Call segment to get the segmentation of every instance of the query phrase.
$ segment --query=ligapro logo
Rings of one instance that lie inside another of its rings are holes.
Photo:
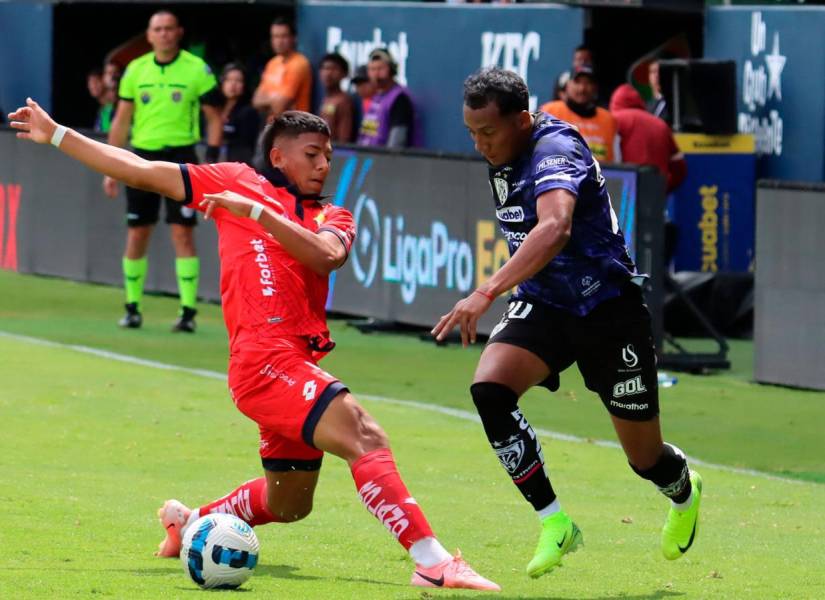
[[[497,67],[518,73],[529,87],[528,70],[531,62],[539,60],[541,47],[541,35],[534,31],[526,32],[502,32],[484,31],[481,36],[482,57],[481,68]],[[529,108],[531,112],[537,110],[539,97],[531,95],[529,99]]]
[[[407,33],[403,31],[399,32],[396,38],[385,40],[382,29],[377,27],[373,29],[372,38],[359,40],[345,38],[343,28],[331,26],[327,28],[326,47],[326,52],[337,52],[347,59],[353,70],[356,66],[367,64],[370,52],[377,47],[387,47],[398,67],[396,79],[402,86],[407,86],[407,61],[409,54],[409,47],[407,39]]]
[[[362,192],[357,199],[353,209],[353,216],[357,230],[355,247],[350,259],[354,276],[365,288],[370,288],[380,273],[383,281],[394,284],[400,284],[401,298],[407,304],[414,302],[418,289],[424,287],[456,289],[463,293],[469,292],[472,286],[474,274],[474,262],[471,247],[466,241],[451,237],[447,225],[440,221],[432,221],[424,226],[430,228],[427,235],[418,235],[408,232],[405,215],[380,215],[377,201]]]

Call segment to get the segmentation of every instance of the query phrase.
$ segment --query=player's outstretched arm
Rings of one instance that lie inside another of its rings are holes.
[[[185,194],[183,179],[178,165],[173,163],[148,161],[127,150],[98,142],[57,124],[33,99],[27,98],[27,105],[8,115],[11,127],[18,130],[17,137],[43,144],[50,142],[66,154],[98,172],[123,182],[132,187],[152,191],[177,200],[184,200]]]
[[[519,284],[538,272],[554,258],[567,243],[571,235],[572,219],[576,198],[572,193],[564,189],[553,189],[542,194],[537,200],[538,223],[528,234],[522,244],[509,260],[487,281],[466,298],[459,301],[448,314],[443,315],[431,332],[441,342],[455,327],[459,325],[463,346],[475,343],[478,320],[489,308],[496,297],[505,291]]]
[[[347,256],[347,251],[341,239],[330,231],[313,232],[290,220],[275,210],[231,191],[226,191],[216,194],[204,194],[200,205],[205,208],[205,218],[209,218],[217,207],[226,209],[236,216],[256,219],[281,245],[290,255],[319,275],[326,276],[344,264]]]

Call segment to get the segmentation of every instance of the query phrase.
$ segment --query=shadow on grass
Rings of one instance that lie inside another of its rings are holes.
[[[255,575],[259,576],[263,575],[276,578],[299,580],[319,580],[319,577],[310,575],[301,575],[295,572],[300,568],[290,565],[282,565],[258,564],[255,570]]]

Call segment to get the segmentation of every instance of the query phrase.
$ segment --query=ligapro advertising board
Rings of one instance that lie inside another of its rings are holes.
[[[381,2],[309,2],[299,4],[297,16],[299,47],[315,66],[325,53],[337,51],[347,58],[352,69],[367,62],[369,53],[376,47],[387,47],[398,64],[398,81],[409,88],[418,109],[424,132],[424,144],[427,148],[456,152],[473,151],[462,121],[462,83],[467,76],[482,67],[497,66],[517,72],[526,80],[531,92],[530,105],[533,110],[550,99],[555,79],[561,72],[570,68],[574,48],[582,42],[583,9],[557,5],[523,6],[519,5],[495,6]]]
[[[377,152],[337,150],[334,159],[336,169],[325,189],[335,204],[345,207],[353,213],[357,228],[356,240],[348,261],[332,281],[329,308],[335,311],[422,326],[431,326],[459,300],[489,278],[509,257],[508,248],[499,228],[485,163],[479,160],[402,155]],[[603,170],[620,226],[630,241],[636,238],[637,172],[605,168]],[[478,330],[488,334],[505,310],[506,294],[484,316]]]
[[[738,132],[755,134],[758,177],[790,180],[821,181],[825,172],[825,7],[755,7],[714,7],[708,9],[706,20],[705,57],[711,59],[733,59],[737,62]]]

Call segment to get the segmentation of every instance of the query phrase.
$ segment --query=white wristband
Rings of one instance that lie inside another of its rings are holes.
[[[252,220],[258,221],[261,214],[264,208],[262,204],[257,202],[253,204],[250,213],[249,218],[254,219]]]
[[[55,130],[51,139],[51,144],[56,147],[60,148],[59,147],[65,135],[68,130],[66,126],[58,125]]]

